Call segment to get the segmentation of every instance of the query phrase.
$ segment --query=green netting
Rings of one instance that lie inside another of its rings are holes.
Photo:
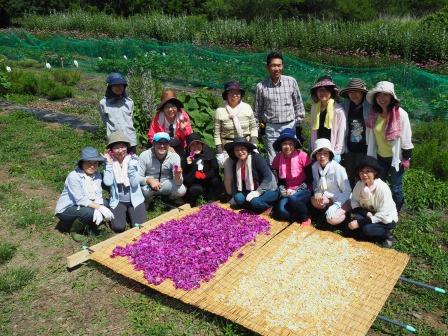
[[[54,66],[61,66],[60,57],[64,58],[65,66],[73,66],[73,59],[77,60],[82,70],[99,72],[120,71],[126,72],[129,67],[139,67],[150,69],[155,77],[165,81],[176,82],[186,85],[221,89],[225,82],[234,79],[239,80],[248,91],[253,91],[257,82],[266,77],[265,61],[266,53],[253,53],[202,47],[189,43],[164,43],[152,40],[130,39],[76,39],[60,36],[56,36],[46,39],[40,39],[25,32],[11,33],[0,33],[0,53],[11,59],[18,60],[29,58],[50,63]],[[292,75],[298,80],[304,99],[309,99],[309,90],[315,80],[322,74],[331,74],[340,88],[345,86],[349,78],[358,77],[364,79],[370,88],[379,80],[389,80],[395,83],[397,94],[402,101],[402,105],[414,119],[448,118],[448,76],[432,74],[410,65],[404,65],[381,68],[355,68],[337,67],[312,63],[289,56],[285,56],[285,74]]]

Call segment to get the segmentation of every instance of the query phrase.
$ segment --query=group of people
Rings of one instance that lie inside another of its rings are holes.
[[[192,128],[191,120],[174,90],[165,89],[148,130],[148,149],[136,156],[137,137],[132,119],[133,102],[126,94],[127,81],[121,74],[113,73],[108,76],[106,93],[100,104],[100,116],[106,126],[108,138],[106,153],[101,154],[93,147],[84,147],[76,169],[69,174],[56,208],[56,215],[70,231],[75,239],[83,239],[80,235],[85,228],[108,220],[116,233],[125,230],[127,221],[132,225],[146,222],[146,208],[156,196],[161,196],[174,205],[179,205],[186,201],[195,206],[201,198],[208,201],[227,199],[234,209],[246,208],[305,226],[311,225],[311,216],[323,215],[325,224],[340,228],[349,235],[391,246],[394,240],[391,232],[398,220],[398,214],[404,202],[403,185],[404,172],[409,166],[413,146],[408,115],[401,107],[392,82],[380,81],[370,91],[362,79],[351,79],[341,91],[329,76],[323,76],[316,81],[310,91],[313,102],[311,109],[309,148],[303,146],[302,129],[305,111],[298,85],[294,78],[283,75],[283,56],[275,51],[267,56],[266,65],[269,77],[256,85],[255,110],[243,100],[245,91],[236,80],[226,83],[222,94],[224,105],[215,111],[214,126],[214,149],[210,148]],[[262,137],[267,158],[260,154],[259,137]],[[102,197],[103,187],[109,190],[108,203]],[[97,170],[100,164],[106,165],[101,176]],[[385,182],[390,174],[390,186]]]

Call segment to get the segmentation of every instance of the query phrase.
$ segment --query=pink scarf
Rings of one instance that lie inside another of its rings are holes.
[[[299,164],[299,151],[295,150],[290,158],[285,157],[282,153],[279,157],[279,178],[284,179],[286,179],[287,175],[287,163],[290,159],[290,165],[291,163],[290,170],[292,179],[296,177],[300,174],[301,170]]]
[[[386,120],[385,137],[387,141],[392,141],[400,137],[401,133],[400,117],[399,112],[399,106],[394,106],[391,111],[388,112],[386,116]],[[379,113],[377,113],[372,109],[369,114],[367,122],[366,127],[374,129],[375,124]]]

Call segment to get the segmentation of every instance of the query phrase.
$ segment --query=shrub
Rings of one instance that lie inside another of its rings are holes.
[[[413,126],[413,135],[415,146],[411,163],[413,167],[418,168],[432,174],[438,178],[444,180],[448,180],[448,153],[447,149],[448,145],[448,121],[444,120],[436,120],[429,122],[424,122],[418,123]]]
[[[53,77],[56,81],[61,83],[65,85],[71,86],[75,85],[80,81],[81,77],[81,72],[77,70],[69,70],[55,69],[52,73]]]
[[[414,210],[419,210],[428,208],[433,209],[445,209],[448,205],[448,198],[445,196],[448,195],[448,183],[436,179],[431,173],[418,169],[411,169],[404,175],[404,191],[406,199],[406,203]]]
[[[179,98],[182,102],[191,119],[194,132],[199,133],[204,142],[212,148],[214,147],[213,133],[214,131],[214,125],[213,121],[214,117],[214,110],[218,107],[222,99],[215,96],[205,89],[202,89],[193,94],[187,93],[179,95]]]
[[[49,100],[55,100],[69,97],[73,97],[73,89],[67,86],[61,85],[56,84],[53,88],[48,91],[46,95]]]

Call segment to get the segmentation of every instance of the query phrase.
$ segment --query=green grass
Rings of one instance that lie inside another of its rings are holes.
[[[35,270],[25,267],[19,267],[17,268],[8,268],[4,271],[0,273],[0,293],[2,292],[7,293],[11,293],[20,289],[25,286],[35,278]]]
[[[10,260],[11,259],[12,259],[16,252],[17,248],[18,247],[14,244],[7,242],[0,242],[0,265],[4,264]]]
[[[65,255],[60,252],[64,245],[71,244],[75,250],[80,247],[70,241],[69,237],[56,234],[53,228],[56,222],[52,217],[52,211],[45,199],[26,192],[17,181],[24,183],[33,190],[40,188],[56,193],[61,191],[66,176],[74,167],[82,146],[92,145],[100,149],[104,146],[104,134],[93,134],[78,132],[66,127],[53,128],[20,111],[0,115],[0,142],[4,147],[0,154],[0,159],[10,180],[0,182],[0,193],[3,197],[0,207],[0,220],[8,231],[21,233],[23,238],[15,240],[14,235],[8,238],[9,243],[20,247],[20,253],[15,253],[13,261],[22,259],[23,268],[12,267],[10,262],[0,270],[0,300],[7,303],[0,308],[0,333],[4,335],[13,334],[12,324],[17,313],[19,318],[26,318],[22,309],[19,314],[11,295],[24,307],[40,300],[46,300],[45,293],[38,288],[47,288],[48,282],[55,277],[70,277],[61,299],[70,302],[78,296],[88,299],[91,294],[104,288],[106,280],[115,285],[107,288],[117,307],[126,311],[121,318],[130,325],[121,334],[138,335],[251,335],[249,331],[233,323],[175,300],[127,280],[99,266],[84,266],[72,273],[66,272],[62,259]],[[402,216],[396,230],[397,242],[396,249],[411,255],[411,260],[404,273],[408,277],[448,289],[448,226],[446,209],[415,211]],[[448,296],[399,282],[380,313],[408,323],[416,327],[420,336],[446,335],[448,331]],[[44,334],[51,326],[55,333],[64,334],[64,330],[52,323],[57,315],[67,321],[78,315],[74,312],[58,311],[53,302],[49,301],[50,308],[46,310],[28,311],[36,321],[48,321],[35,327],[33,334]],[[109,317],[98,310],[83,319],[90,327],[105,330]],[[372,326],[372,335],[405,335],[402,330],[377,321]],[[48,263],[42,264],[39,258],[39,249],[52,248],[54,255]],[[166,211],[163,204],[159,202],[152,205],[148,216],[152,218]],[[91,244],[110,237],[110,232],[105,231],[103,236],[91,237]],[[114,293],[115,288],[129,288],[126,295]],[[54,284],[68,280],[58,278]],[[39,276],[34,270],[38,266]],[[40,248],[34,248],[38,241]],[[29,246],[25,242],[34,242]]]

